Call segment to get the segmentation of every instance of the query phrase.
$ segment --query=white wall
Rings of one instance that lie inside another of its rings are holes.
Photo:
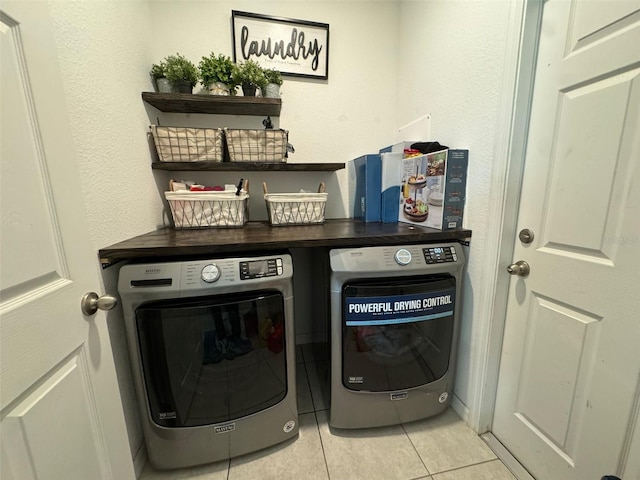
[[[505,66],[504,61],[509,10],[509,0],[456,0],[452,1],[401,1],[401,35],[400,48],[398,120],[401,126],[425,113],[430,113],[432,139],[453,148],[468,148],[470,152],[464,222],[464,227],[473,231],[464,290],[463,318],[455,386],[455,394],[465,406],[470,406],[471,364],[470,352],[481,323],[490,321],[479,315],[482,293],[485,286],[481,277],[488,221],[491,211],[489,192],[500,97]]]
[[[469,350],[474,341],[475,324],[489,320],[476,318],[474,299],[482,296],[483,284],[480,274],[485,230],[490,208],[487,201],[500,86],[502,78],[507,8],[506,1],[430,1],[374,2],[352,1],[329,2],[221,1],[166,1],[72,2],[51,0],[67,100],[83,184],[69,187],[83,190],[95,250],[154,229],[164,221],[161,195],[170,174],[151,170],[146,131],[157,115],[164,124],[179,122],[196,124],[233,121],[256,122],[261,120],[172,114],[163,116],[140,100],[140,92],[151,90],[148,72],[151,64],[178,51],[195,62],[212,51],[231,55],[231,9],[330,23],[329,81],[285,78],[280,127],[288,129],[296,151],[290,162],[343,162],[393,142],[396,128],[427,112],[432,114],[432,137],[448,145],[471,149],[465,226],[474,230],[465,292],[464,321],[456,395],[468,405]],[[253,187],[252,218],[267,218],[258,187],[266,179],[272,192],[292,191],[292,186],[313,190],[321,180],[328,184],[328,218],[344,217],[347,212],[347,172],[283,172],[248,175]],[[120,311],[109,314],[110,330],[133,456],[143,442],[135,405]],[[197,174],[202,183],[234,183],[238,174]],[[117,267],[102,272],[105,292],[116,290]]]

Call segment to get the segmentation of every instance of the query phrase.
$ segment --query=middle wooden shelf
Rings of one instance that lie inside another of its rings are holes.
[[[344,163],[289,163],[283,162],[277,163],[255,162],[227,162],[202,161],[198,162],[152,162],[152,169],[170,171],[335,171],[346,168]]]

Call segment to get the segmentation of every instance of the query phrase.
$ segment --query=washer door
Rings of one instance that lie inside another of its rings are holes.
[[[456,282],[454,277],[447,275],[434,275],[347,283],[343,286],[342,295],[343,320],[342,325],[342,381],[345,388],[356,391],[382,392],[407,389],[427,384],[439,379],[447,372],[452,344],[454,325]]]
[[[266,290],[239,294],[178,299],[152,302],[140,306],[136,312],[136,322],[142,367],[151,419],[158,425],[166,427],[189,427],[224,422],[250,415],[275,405],[285,398],[287,391],[286,353],[284,332],[285,312],[282,292]]]

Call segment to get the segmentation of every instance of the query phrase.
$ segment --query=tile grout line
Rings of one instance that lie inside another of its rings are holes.
[[[313,410],[314,411],[315,411],[315,407],[313,401],[313,395],[311,391],[311,387],[307,369],[306,367],[306,363],[301,363],[303,364],[300,364],[304,370],[304,376],[307,389],[308,389],[309,395],[311,398],[311,403]],[[307,413],[312,413],[310,412],[304,412]],[[300,412],[298,412],[299,414],[300,416]]]
[[[316,408],[316,402],[314,401],[314,397],[309,376],[309,371],[307,367],[308,363],[306,361],[303,365],[305,372],[305,376],[309,390],[309,394],[310,394],[313,411],[315,414]]]
[[[493,458],[495,459],[486,460],[458,467],[453,468],[432,474],[432,476],[459,470],[471,467],[489,463],[497,461],[501,463],[502,463],[499,458]],[[509,469],[507,467],[507,471],[513,475]]]
[[[325,467],[327,474],[327,479],[331,480],[331,476],[329,470],[323,441],[319,426],[317,412],[326,410],[327,409],[318,410],[315,403],[313,394],[308,374],[307,364],[315,363],[314,364],[318,363],[310,359],[307,363],[306,359],[303,365],[305,369],[305,374],[309,388],[312,400],[313,412],[316,423],[316,428],[318,433],[318,437],[320,441],[322,451],[323,459],[325,463]]]
[[[317,414],[318,413],[314,411],[314,415],[316,422],[316,426],[321,445],[322,452],[324,461],[325,463],[325,467],[327,474],[327,480],[331,480],[331,476],[329,471],[328,464],[326,457],[323,440],[322,441],[322,436],[320,431],[318,418]]]
[[[401,425],[403,431],[410,443],[414,449],[414,450],[424,467],[427,472],[427,475],[430,476],[432,475],[429,470],[413,442],[411,438],[406,430],[405,426],[402,422],[400,425]]]

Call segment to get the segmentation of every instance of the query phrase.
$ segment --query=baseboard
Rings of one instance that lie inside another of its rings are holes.
[[[451,407],[465,423],[469,424],[469,408],[453,393],[451,403]]]
[[[536,480],[528,472],[506,448],[502,444],[491,432],[480,435],[481,437],[489,447],[518,480]]]
[[[147,461],[146,445],[142,442],[140,447],[136,453],[133,459],[133,463],[135,475],[136,479],[139,479],[141,476]]]

